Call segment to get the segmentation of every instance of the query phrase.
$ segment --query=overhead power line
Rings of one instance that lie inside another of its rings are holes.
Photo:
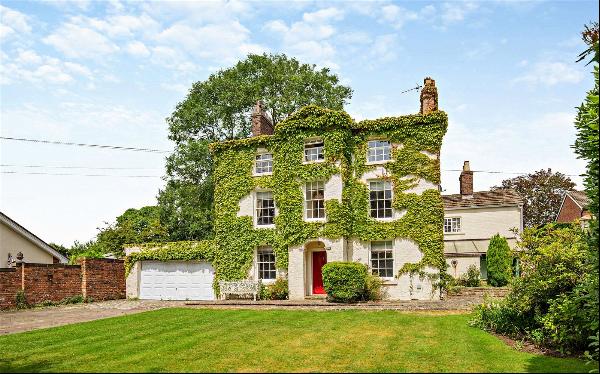
[[[161,178],[161,176],[153,175],[129,175],[107,174],[89,174],[67,173],[59,173],[37,172],[30,172],[8,171],[0,171],[0,173],[5,174],[13,174],[36,175],[40,175],[63,176],[73,176],[96,177],[112,177],[135,178]]]
[[[0,139],[5,140],[18,141],[36,143],[59,145],[75,146],[84,147],[106,149],[126,151],[131,151],[153,153],[170,153],[170,151],[155,149],[147,148],[129,147],[109,145],[104,145],[84,143],[68,142],[39,139],[20,138],[0,136]]]
[[[481,170],[471,170],[472,172],[477,173],[501,174],[518,175],[523,175],[532,174],[532,172],[511,172],[501,171]],[[442,171],[460,172],[464,171],[461,169],[442,169]],[[574,174],[563,174],[563,175],[571,177],[579,177],[582,175]]]
[[[162,170],[162,168],[156,168],[134,167],[102,167],[82,166],[60,165],[30,165],[8,164],[0,164],[0,167],[4,167],[31,168],[37,168],[60,169],[82,169],[105,170]]]

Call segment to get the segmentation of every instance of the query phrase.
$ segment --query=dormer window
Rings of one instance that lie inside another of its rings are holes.
[[[273,161],[273,155],[270,153],[258,153],[255,158],[255,174],[265,174],[272,173]]]
[[[320,161],[324,160],[324,144],[323,140],[319,139],[314,140],[306,141],[304,150],[305,156],[305,162],[311,162]]]
[[[387,161],[391,160],[391,146],[389,141],[383,140],[373,140],[368,142],[368,148],[367,157],[369,163],[374,163]]]

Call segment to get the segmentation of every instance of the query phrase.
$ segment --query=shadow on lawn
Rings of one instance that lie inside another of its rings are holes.
[[[551,357],[539,355],[535,355],[528,360],[526,368],[526,372],[531,373],[587,373],[594,369],[598,370],[598,365],[594,366],[590,365],[585,365],[585,361],[573,358],[563,358]]]
[[[27,372],[33,373],[35,372],[48,371],[52,368],[53,364],[48,361],[41,361],[29,363],[23,365],[15,364],[4,359],[0,359],[0,373]]]

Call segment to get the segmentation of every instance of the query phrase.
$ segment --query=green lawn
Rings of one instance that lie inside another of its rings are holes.
[[[587,372],[590,368],[578,360],[546,357],[516,351],[495,337],[467,325],[468,315],[439,315],[409,314],[390,311],[305,311],[271,310],[164,309],[156,311],[0,337],[0,372],[15,371],[51,371],[123,372],[138,371],[150,372],[161,371],[338,371],[370,372],[407,371],[430,372]]]

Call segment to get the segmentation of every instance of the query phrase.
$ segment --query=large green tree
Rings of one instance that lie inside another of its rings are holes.
[[[208,144],[215,141],[237,139],[249,136],[251,128],[251,112],[257,100],[262,100],[275,125],[302,106],[313,104],[339,111],[352,95],[352,89],[339,83],[338,77],[325,68],[317,69],[315,65],[304,64],[293,58],[282,55],[249,55],[233,67],[213,73],[207,80],[194,83],[186,98],[176,106],[175,110],[167,120],[169,127],[169,137],[176,145],[174,153],[166,160],[166,187],[159,192],[158,200],[161,211],[161,219],[167,226],[171,240],[203,239],[212,236],[212,164]]]
[[[503,180],[501,186],[496,186],[492,189],[512,188],[520,194],[524,201],[523,212],[524,227],[534,227],[553,222],[560,207],[565,192],[574,189],[575,185],[570,178],[559,172],[553,173],[551,169],[543,170],[509,179]]]
[[[591,60],[587,64],[593,64],[594,87],[588,92],[584,101],[578,109],[575,125],[577,136],[574,148],[579,158],[587,160],[586,172],[584,178],[585,191],[590,200],[589,209],[593,217],[589,227],[588,248],[588,254],[585,266],[585,275],[580,290],[587,315],[588,327],[597,334],[592,337],[593,341],[591,348],[593,358],[597,363],[599,350],[599,283],[599,227],[598,222],[599,190],[599,115],[598,111],[599,99],[599,65],[600,61],[599,44],[599,24],[595,22],[585,28],[582,34],[583,39],[589,48],[580,55],[579,62],[591,56]]]
[[[94,250],[106,254],[111,253],[119,256],[123,256],[123,248],[125,244],[129,244],[162,241],[167,240],[168,234],[165,226],[160,222],[159,209],[155,206],[148,206],[138,209],[128,209],[121,215],[117,217],[115,223],[108,224],[103,228],[101,228],[93,245]]]

